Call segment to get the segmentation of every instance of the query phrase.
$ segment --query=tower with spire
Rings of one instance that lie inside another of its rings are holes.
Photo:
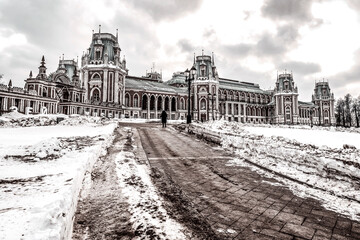
[[[197,69],[192,86],[193,109],[193,118],[197,120],[210,120],[219,118],[218,103],[218,98],[217,94],[219,89],[219,78],[217,70],[215,65],[214,58],[214,54],[212,51],[211,55],[205,55],[203,49],[200,56],[194,56],[193,66]]]
[[[122,108],[125,91],[125,77],[128,73],[125,57],[122,60],[120,56],[121,50],[118,40],[119,32],[117,28],[115,35],[110,33],[102,32],[101,25],[99,25],[99,30],[96,34],[93,30],[90,46],[87,51],[83,53],[80,74],[81,78],[80,81],[82,85],[86,90],[85,101],[90,103],[109,104],[119,105],[119,111]]]
[[[312,96],[312,102],[316,105],[318,106],[318,112],[319,124],[322,125],[328,126],[329,125],[334,125],[336,120],[335,121],[334,104],[334,94],[332,93],[327,80],[324,79],[320,81],[315,81],[315,84],[314,93]]]
[[[43,54],[41,61],[40,65],[41,64],[38,68],[39,70],[38,76],[37,74],[37,79],[45,80],[47,78],[46,69],[47,69],[45,65],[46,64],[45,62],[45,58]]]
[[[276,85],[274,91],[274,108],[273,122],[281,124],[298,124],[299,111],[298,104],[299,106],[298,99],[298,90],[294,82],[293,73],[289,73],[285,70],[282,74],[277,74],[277,78]]]

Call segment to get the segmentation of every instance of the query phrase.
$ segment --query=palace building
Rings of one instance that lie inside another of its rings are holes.
[[[15,108],[21,113],[46,113],[81,114],[114,118],[132,118],[159,119],[162,110],[167,111],[170,119],[186,119],[188,108],[188,83],[183,72],[175,72],[170,80],[163,82],[162,74],[154,70],[141,77],[130,76],[126,64],[125,57],[121,58],[121,49],[118,42],[118,34],[101,33],[100,28],[98,33],[93,32],[90,46],[82,56],[80,68],[77,60],[66,60],[62,57],[55,72],[48,74],[45,59],[43,55],[36,77],[31,71],[25,82],[25,87],[21,88],[0,84],[0,114]],[[191,84],[190,109],[193,120],[205,121],[218,119],[222,118],[231,121],[258,123],[335,125],[334,110],[334,96],[331,92],[328,82],[323,81],[315,83],[315,88],[311,103],[298,100],[298,90],[295,84],[293,74],[285,72],[278,75],[273,90],[262,90],[258,84],[219,77],[213,54],[205,56],[203,51],[200,56],[195,56],[192,64],[197,70]]]

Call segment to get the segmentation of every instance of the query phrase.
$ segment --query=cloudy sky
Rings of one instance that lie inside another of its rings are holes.
[[[328,79],[336,98],[348,93],[358,97],[360,90],[360,1],[356,0],[250,0],[246,1],[230,0],[103,0],[30,0],[0,0],[0,73],[4,74],[4,78],[13,80],[14,85],[22,86],[30,71],[36,72],[42,55],[46,58],[48,73],[56,70],[59,56],[64,54],[67,59],[76,59],[89,47],[92,29],[98,32],[98,25],[102,24],[102,32],[115,33],[119,28],[119,42],[127,61],[130,75],[141,76],[155,64],[157,70],[162,69],[164,80],[170,79],[173,72],[184,70],[192,65],[193,53],[200,54],[203,48],[206,55],[215,52],[215,60],[220,77],[229,78],[258,83],[264,89],[274,88],[277,72],[292,71],[300,93],[300,99],[310,101],[315,80]]]

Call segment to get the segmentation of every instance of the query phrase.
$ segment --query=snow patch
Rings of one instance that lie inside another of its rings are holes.
[[[134,153],[129,152],[120,152],[117,156],[115,161],[117,167],[116,169],[122,191],[122,192],[127,199],[130,207],[129,211],[130,211],[132,215],[131,219],[135,232],[144,232],[149,230],[153,232],[162,239],[186,239],[183,227],[178,223],[169,217],[166,211],[162,205],[163,200],[158,193],[150,178],[150,170],[147,165],[143,165],[136,162]]]

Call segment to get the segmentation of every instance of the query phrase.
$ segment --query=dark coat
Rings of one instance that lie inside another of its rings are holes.
[[[161,116],[162,123],[166,123],[167,119],[167,113],[164,111],[162,111]]]

